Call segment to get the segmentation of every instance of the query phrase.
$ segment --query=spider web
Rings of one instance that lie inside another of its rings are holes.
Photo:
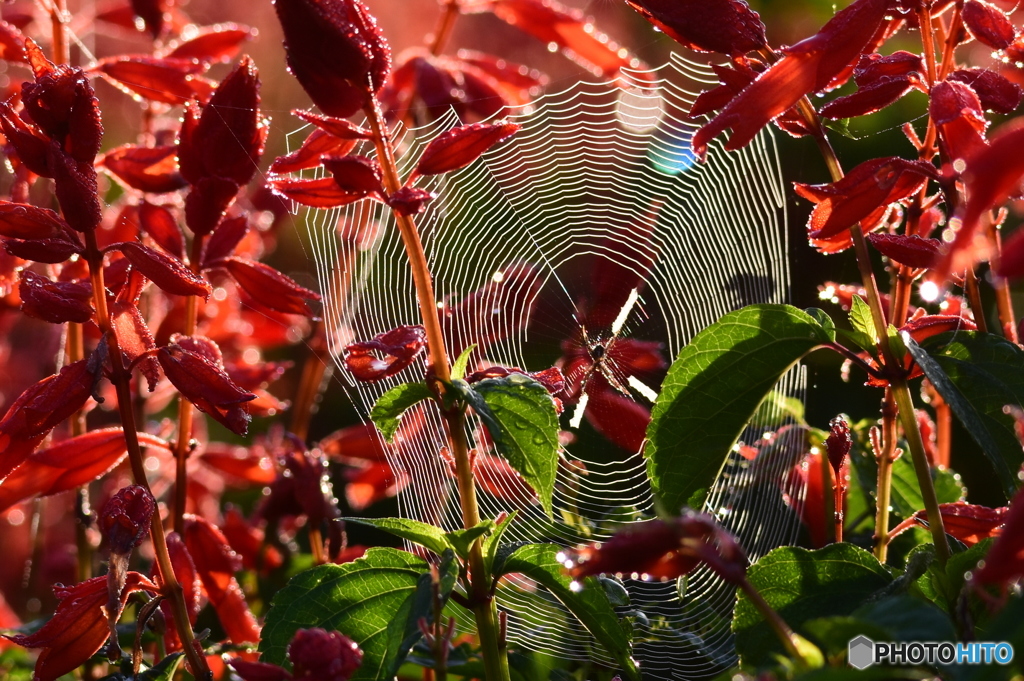
[[[558,342],[571,337],[590,291],[587,273],[606,259],[642,280],[638,301],[622,335],[661,342],[669,362],[693,335],[729,311],[752,303],[785,302],[789,292],[783,189],[773,137],[765,131],[744,151],[726,153],[713,144],[705,163],[695,162],[688,142],[699,125],[684,116],[699,91],[718,84],[710,69],[674,55],[670,63],[622,88],[606,83],[582,83],[542,98],[511,116],[523,130],[466,169],[419,183],[439,195],[417,219],[445,318],[446,339],[451,355],[476,342],[478,366],[501,365],[535,371],[549,367],[560,352]],[[413,286],[399,233],[386,206],[364,200],[341,209],[308,212],[306,222],[336,359],[347,342],[364,340],[399,325],[420,323]],[[547,520],[526,484],[506,474],[479,484],[482,518],[518,511],[503,540],[511,542],[551,541],[566,546],[608,538],[617,526],[655,513],[643,457],[608,444],[584,422],[576,442],[564,447],[555,494],[555,522]],[[677,583],[650,582],[637,575],[606,578],[626,587],[617,610],[634,623],[634,654],[647,679],[689,679],[710,676],[736,661],[729,626],[735,592],[704,569]],[[752,463],[734,454],[705,506],[739,537],[752,560],[795,538],[800,521],[782,501],[784,493],[799,501],[803,493],[787,475],[800,444],[795,437],[782,436],[775,446],[787,454]],[[453,530],[462,527],[457,495],[447,461],[442,421],[432,404],[409,412],[387,458],[396,474],[410,481],[398,497],[402,515]],[[562,658],[615,666],[611,658],[554,599],[528,580],[512,577],[499,588],[499,605],[507,614],[510,644]],[[398,376],[375,384],[356,383],[341,366],[339,375],[350,398],[364,416],[382,393],[400,382],[422,380],[425,364],[418,362]],[[428,140],[460,123],[453,112],[424,128],[396,132],[406,176]],[[642,225],[657,256],[653,266],[638,261],[635,249],[615,245],[630,237],[632,225]],[[781,380],[778,391],[802,398],[803,376],[798,368]],[[780,423],[771,413],[764,423],[752,423],[742,439],[752,442]],[[571,407],[561,419],[567,429]],[[472,630],[468,616],[459,627]]]

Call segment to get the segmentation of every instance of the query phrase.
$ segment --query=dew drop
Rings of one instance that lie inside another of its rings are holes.
[[[939,286],[934,281],[924,281],[919,288],[919,294],[924,301],[928,302],[934,302],[939,298],[940,292]]]
[[[553,53],[557,53],[559,48],[558,44],[553,41],[548,43],[547,48],[549,52]]]
[[[569,585],[570,591],[574,593],[578,593],[582,591],[583,587],[578,581],[574,580]]]

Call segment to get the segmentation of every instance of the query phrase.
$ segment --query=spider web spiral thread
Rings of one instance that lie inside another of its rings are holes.
[[[509,117],[524,126],[518,134],[464,170],[418,183],[439,195],[417,219],[440,301],[450,301],[445,335],[451,353],[477,342],[481,363],[540,370],[536,348],[551,321],[536,317],[537,303],[557,299],[570,311],[587,288],[579,275],[580,263],[608,258],[644,279],[637,313],[630,316],[625,332],[662,342],[669,361],[699,331],[729,311],[753,303],[784,302],[790,293],[783,189],[773,137],[766,131],[742,151],[726,153],[714,143],[704,164],[695,162],[688,145],[699,124],[684,116],[699,91],[718,82],[709,68],[674,55],[671,62],[627,90],[605,83],[583,83],[543,97]],[[340,209],[307,212],[307,227],[336,359],[347,344],[420,319],[403,245],[387,206],[364,201]],[[482,518],[517,509],[519,515],[504,537],[509,542],[552,541],[566,546],[608,538],[616,525],[654,512],[643,456],[606,446],[599,454],[570,445],[564,454],[555,494],[556,522],[548,521],[523,482],[503,477],[480,496]],[[685,679],[707,677],[735,660],[729,627],[734,591],[706,570],[698,569],[682,585],[623,578],[630,602],[619,611],[633,619],[635,655],[647,679]],[[754,466],[737,455],[730,460],[705,506],[739,537],[752,560],[795,538],[800,523],[781,495],[800,501],[802,493],[787,476],[793,457],[778,456]],[[398,496],[403,516],[453,529],[462,527],[454,481],[440,452],[446,442],[441,418],[431,404],[406,415],[395,445],[388,450],[389,464],[410,482]],[[611,658],[556,601],[525,579],[514,576],[499,591],[499,606],[507,612],[511,643],[565,659],[589,660],[613,666]],[[365,416],[381,393],[402,382],[421,380],[426,365],[419,361],[395,377],[371,385],[354,381],[341,365],[340,377],[350,398]],[[420,129],[395,131],[406,176],[428,141],[461,122],[452,113]],[[657,258],[651,269],[614,244],[634,223],[647,226]],[[798,368],[783,378],[776,390],[803,399],[803,372]],[[458,306],[459,301],[491,283],[485,306]],[[775,447],[795,455],[800,443],[793,435],[780,437]],[[743,438],[750,442],[772,429],[752,422]],[[379,224],[362,243],[350,237],[357,227]],[[582,461],[585,474],[567,461]],[[473,628],[468,617],[459,627]]]

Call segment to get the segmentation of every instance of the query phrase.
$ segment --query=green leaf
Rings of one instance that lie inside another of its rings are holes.
[[[925,506],[914,466],[909,455],[904,455],[895,461],[892,468],[891,497],[892,505],[904,520],[917,511],[923,510]],[[959,475],[948,469],[931,468],[931,475],[939,503],[951,503],[961,500],[966,493]]]
[[[136,681],[171,681],[174,677],[184,657],[184,653],[178,652],[167,656],[156,665],[149,669],[140,672],[135,678]]]
[[[648,472],[655,490],[671,513],[677,511],[684,505],[700,508],[736,441],[764,398],[791,366],[816,347],[833,341],[830,332],[808,314],[794,307],[781,305],[754,305],[728,314],[700,333],[682,350],[666,376],[653,410],[647,433]]]
[[[796,398],[787,396],[777,390],[773,390],[768,393],[751,418],[751,422],[770,428],[778,427],[790,422],[806,425],[804,403]]]
[[[387,391],[376,402],[370,412],[370,417],[387,442],[392,442],[395,434],[399,427],[402,415],[409,409],[424,400],[429,399],[433,396],[425,383],[405,383]]]
[[[477,347],[477,344],[472,344],[463,351],[452,365],[451,372],[451,376],[453,380],[464,380],[470,356]]]
[[[818,323],[833,340],[835,339],[836,328],[833,320],[825,311],[819,308],[806,308],[804,311]]]
[[[500,541],[504,533],[518,514],[518,511],[514,511],[503,520],[496,524],[494,532],[484,538],[482,548],[484,559],[486,572],[489,574],[493,573],[495,558],[500,545]]]
[[[1024,351],[1001,336],[976,332],[955,332],[928,339],[923,350],[908,337],[904,339],[915,360],[986,455],[996,472],[1007,498],[1011,498],[1021,484],[1016,474],[1024,463],[1024,451],[1016,437],[1014,417],[1004,410],[1007,405],[1024,406]]]
[[[838,543],[814,551],[793,547],[784,547],[771,551],[748,570],[748,580],[789,625],[799,632],[809,620],[825,617],[849,615],[870,595],[888,585],[894,579],[888,571],[871,553],[850,544]],[[783,654],[781,644],[749,599],[741,593],[734,612],[733,623],[737,647],[744,664],[763,665],[770,663],[776,654]]]
[[[461,558],[467,558],[473,544],[478,538],[489,534],[493,531],[495,526],[493,521],[489,520],[484,520],[473,528],[457,530],[446,534],[445,537],[450,545]]]
[[[639,681],[640,675],[631,656],[631,627],[624,625],[617,616],[604,587],[596,578],[586,578],[574,588],[572,579],[566,575],[563,566],[556,558],[560,548],[551,544],[531,544],[520,547],[507,557],[502,566],[502,574],[516,573],[525,575],[547,588],[554,598],[564,605],[617,662],[628,678]]]
[[[411,553],[389,548],[371,548],[363,558],[341,565],[322,565],[298,575],[276,594],[267,615],[260,645],[261,661],[281,665],[285,663],[287,646],[298,629],[316,627],[339,631],[357,642],[364,653],[363,662],[351,681],[391,681],[412,647],[423,636],[417,623],[421,617],[433,618],[432,585],[429,564]],[[457,579],[458,568],[453,554],[449,549],[439,567],[441,597],[447,599]]]
[[[392,517],[384,518],[352,518],[342,518],[347,523],[354,523],[374,527],[424,547],[440,555],[447,549],[453,548],[444,530],[429,524],[409,519]]]
[[[870,308],[866,302],[858,295],[853,295],[851,309],[849,313],[849,320],[853,330],[868,337],[874,346],[877,335],[875,331]]]
[[[512,374],[504,378],[488,379],[475,383],[466,393],[467,400],[486,427],[497,450],[535,491],[548,517],[553,515],[552,499],[557,468],[559,446],[558,439],[559,425],[554,403],[546,388],[534,379],[521,374]]]

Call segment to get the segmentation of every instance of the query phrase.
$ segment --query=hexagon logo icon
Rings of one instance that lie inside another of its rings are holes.
[[[848,660],[850,665],[859,670],[863,670],[873,664],[874,658],[874,642],[865,636],[861,635],[849,641],[848,649]]]

